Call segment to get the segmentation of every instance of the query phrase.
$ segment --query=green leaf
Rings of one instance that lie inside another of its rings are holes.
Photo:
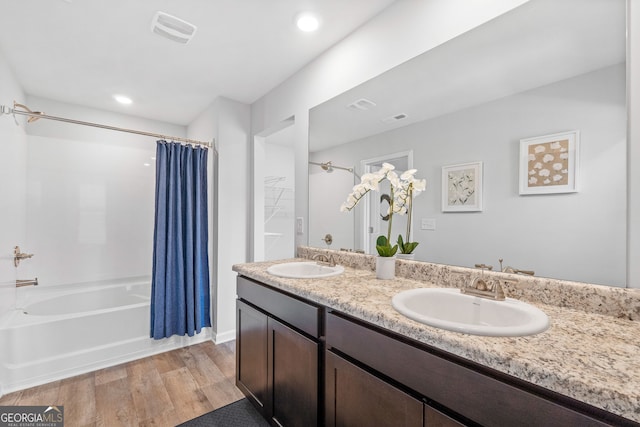
[[[387,239],[383,234],[377,238],[376,243],[376,248],[379,255],[383,257],[391,257],[395,255],[398,249],[398,245],[391,246]]]
[[[413,251],[418,246],[419,242],[404,242],[401,235],[399,235],[398,238],[398,245],[401,253],[406,254],[411,254]]]

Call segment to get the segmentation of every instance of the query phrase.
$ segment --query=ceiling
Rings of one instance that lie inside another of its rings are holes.
[[[6,58],[25,92],[30,95],[183,125],[187,125],[219,95],[245,103],[252,103],[284,81],[319,55],[391,4],[393,0],[139,0],[0,0],[0,51]],[[162,11],[198,26],[195,36],[186,46],[170,41],[151,32],[151,21],[156,11]],[[294,16],[303,11],[313,11],[321,17],[321,28],[313,33],[303,33],[294,26]],[[128,95],[135,102],[128,106],[118,105],[112,97],[116,92]],[[7,105],[14,101],[0,99],[0,103]]]
[[[310,117],[310,151],[314,152],[491,101],[625,61],[626,20],[625,15],[625,0],[531,0],[521,6],[419,56],[312,109]],[[346,107],[362,98],[377,104],[366,111]],[[400,114],[407,115],[403,120],[387,122],[383,119]]]

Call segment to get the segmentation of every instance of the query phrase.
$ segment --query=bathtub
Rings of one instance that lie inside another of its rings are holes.
[[[210,330],[195,337],[175,337],[157,341],[149,338],[150,322],[150,279],[146,277],[111,282],[89,283],[45,287],[41,286],[19,289],[17,308],[0,320],[0,395],[14,391],[110,366],[202,341],[210,336]]]

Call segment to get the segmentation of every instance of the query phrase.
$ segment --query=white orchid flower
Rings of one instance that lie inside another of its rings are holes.
[[[412,169],[405,171],[400,177],[400,179],[405,181],[409,181],[413,179],[413,175],[417,172],[417,169]]]

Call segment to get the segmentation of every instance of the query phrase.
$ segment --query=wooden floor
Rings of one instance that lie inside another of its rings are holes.
[[[0,398],[0,405],[64,405],[65,427],[100,426],[110,427],[123,426],[173,426],[243,398],[242,394],[235,386],[235,341],[219,345],[208,342],[176,350],[128,363],[9,394]]]

